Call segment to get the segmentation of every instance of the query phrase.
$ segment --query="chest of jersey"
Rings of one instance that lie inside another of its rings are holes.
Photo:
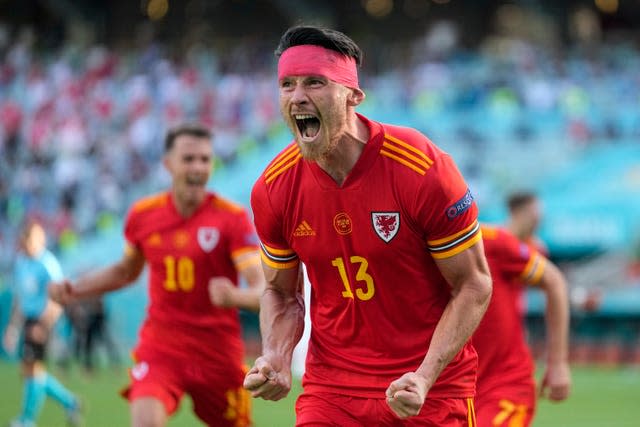
[[[314,288],[314,295],[330,305],[333,300],[337,307],[348,301],[360,301],[372,303],[383,297],[403,301],[413,294],[413,290],[425,287],[417,278],[435,277],[435,265],[427,250],[424,234],[417,226],[412,208],[388,179],[372,174],[353,188],[318,188],[313,181],[303,180],[288,206],[284,228],[290,246],[306,266]]]
[[[199,288],[205,289],[209,278],[220,275],[228,275],[232,268],[232,263],[228,255],[227,244],[225,237],[225,223],[219,218],[214,215],[203,215],[187,220],[181,220],[173,218],[169,220],[159,220],[154,230],[141,237],[139,245],[147,261],[150,270],[152,287],[158,290],[162,290],[172,293],[190,293]]]
[[[415,225],[411,209],[396,188],[389,181],[371,174],[356,185],[345,188],[334,188],[318,187],[311,179],[301,180],[298,188],[288,204],[284,229],[291,248],[295,251],[303,262],[311,264],[319,260],[333,259],[338,256],[362,256],[366,254],[368,258],[378,261],[387,260],[408,255],[417,255],[416,251],[426,254],[424,237]]]

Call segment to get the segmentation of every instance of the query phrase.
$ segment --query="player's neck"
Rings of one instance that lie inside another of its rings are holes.
[[[527,236],[526,234],[520,226],[514,221],[510,221],[509,223],[508,221],[506,228],[515,236],[520,240],[522,241],[526,240]]]
[[[186,218],[191,217],[200,206],[204,200],[205,196],[191,199],[180,198],[177,194],[173,193],[172,196],[174,205],[176,210],[182,218]]]
[[[366,125],[357,118],[352,131],[347,131],[341,138],[334,150],[316,161],[318,166],[331,176],[340,187],[354,167],[361,155],[369,138],[369,131]]]

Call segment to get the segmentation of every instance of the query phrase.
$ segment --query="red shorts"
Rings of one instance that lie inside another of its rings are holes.
[[[535,389],[532,389],[530,393],[510,393],[507,391],[498,392],[476,397],[475,401],[478,427],[529,427],[535,414]]]
[[[219,365],[210,365],[196,364],[191,360],[158,355],[141,359],[129,372],[131,383],[121,394],[131,402],[142,397],[152,397],[162,402],[168,415],[174,414],[184,393],[189,394],[193,402],[193,410],[197,417],[210,426],[237,427],[250,426],[250,395],[242,386],[246,368],[230,364],[221,369]]]
[[[403,420],[397,417],[392,411],[384,398],[380,399],[363,398],[331,393],[317,392],[315,393],[304,393],[298,397],[296,404],[296,426],[301,427],[331,426],[338,427],[366,427],[370,426],[407,427],[476,427],[472,398],[459,398],[431,399],[427,398],[419,415]]]

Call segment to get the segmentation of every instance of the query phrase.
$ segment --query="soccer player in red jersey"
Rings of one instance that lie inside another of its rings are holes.
[[[542,213],[541,204],[538,198],[534,193],[526,191],[521,191],[510,194],[507,199],[507,205],[509,213],[509,218],[506,225],[507,229],[520,240],[530,245],[545,257],[548,256],[548,250],[544,242],[537,237],[536,233],[542,218]]]
[[[293,27],[282,36],[277,52],[281,113],[296,138],[269,165],[253,187],[252,198],[254,221],[261,240],[263,266],[268,284],[261,301],[261,329],[264,351],[246,377],[244,385],[254,396],[276,401],[290,392],[292,352],[304,329],[301,262],[305,264],[311,285],[310,305],[311,333],[302,393],[296,402],[297,426],[362,426],[383,425],[474,426],[473,403],[477,358],[468,341],[486,308],[491,294],[491,281],[483,251],[475,203],[452,159],[416,130],[376,122],[354,112],[366,95],[358,86],[357,67],[362,57],[359,47],[343,33],[318,27]]]
[[[210,426],[249,426],[249,393],[242,386],[244,375],[241,327],[237,308],[258,309],[265,282],[260,263],[257,236],[245,210],[205,189],[212,169],[213,154],[209,129],[196,125],[183,125],[170,130],[166,138],[164,164],[172,177],[172,185],[169,191],[142,199],[132,205],[125,224],[126,247],[122,259],[107,268],[80,278],[73,283],[68,280],[50,285],[50,294],[54,300],[64,303],[118,289],[131,283],[139,277],[146,262],[149,266],[149,308],[134,353],[136,364],[131,370],[131,385],[123,394],[129,399],[133,426],[165,426],[168,417],[175,412],[184,392],[192,396],[194,414]],[[238,288],[239,273],[247,281],[248,288]]]
[[[534,285],[545,293],[546,303],[547,361],[540,392],[556,402],[568,398],[571,382],[568,361],[569,306],[565,279],[557,267],[538,252],[503,228],[483,226],[482,231],[485,251],[493,279],[493,295],[488,309],[473,337],[472,342],[478,353],[479,361],[476,400],[476,414],[479,427],[520,427],[529,426],[535,411],[536,389],[534,378],[534,363],[526,343],[522,324],[523,310],[521,297],[525,285]]]

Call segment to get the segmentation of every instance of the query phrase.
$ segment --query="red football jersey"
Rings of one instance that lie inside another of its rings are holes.
[[[311,285],[310,311],[312,327],[303,385],[307,391],[324,391],[379,398],[391,382],[406,372],[417,369],[425,357],[434,329],[450,299],[450,289],[433,259],[451,257],[481,240],[475,202],[452,159],[416,130],[378,123],[359,116],[370,129],[371,135],[358,161],[341,187],[315,163],[303,159],[294,142],[275,158],[255,184],[252,194],[252,205],[256,227],[261,240],[263,261],[274,268],[289,268],[302,261],[306,266]],[[476,354],[470,345],[466,345],[443,372],[429,394],[433,397],[468,397],[473,395],[476,369]]]
[[[478,353],[479,361],[477,395],[481,397],[488,394],[503,393],[505,398],[520,393],[530,393],[534,384],[534,365],[524,335],[523,323],[524,308],[522,304],[522,292],[526,284],[536,284],[542,276],[546,259],[540,255],[528,244],[520,241],[505,229],[483,225],[482,229],[485,252],[493,278],[493,292],[491,301],[487,311],[473,337],[472,342]]]
[[[234,259],[258,248],[257,237],[245,209],[211,193],[191,217],[185,219],[177,212],[170,193],[163,193],[140,200],[132,206],[125,223],[125,237],[128,243],[142,252],[149,266],[149,304],[146,318],[140,332],[140,342],[135,352],[141,356],[147,351],[159,350],[163,352],[216,363],[232,361],[243,363],[243,348],[239,318],[237,309],[219,308],[212,305],[208,292],[208,283],[210,278],[218,276],[228,277],[237,287],[238,274],[234,264]]]

